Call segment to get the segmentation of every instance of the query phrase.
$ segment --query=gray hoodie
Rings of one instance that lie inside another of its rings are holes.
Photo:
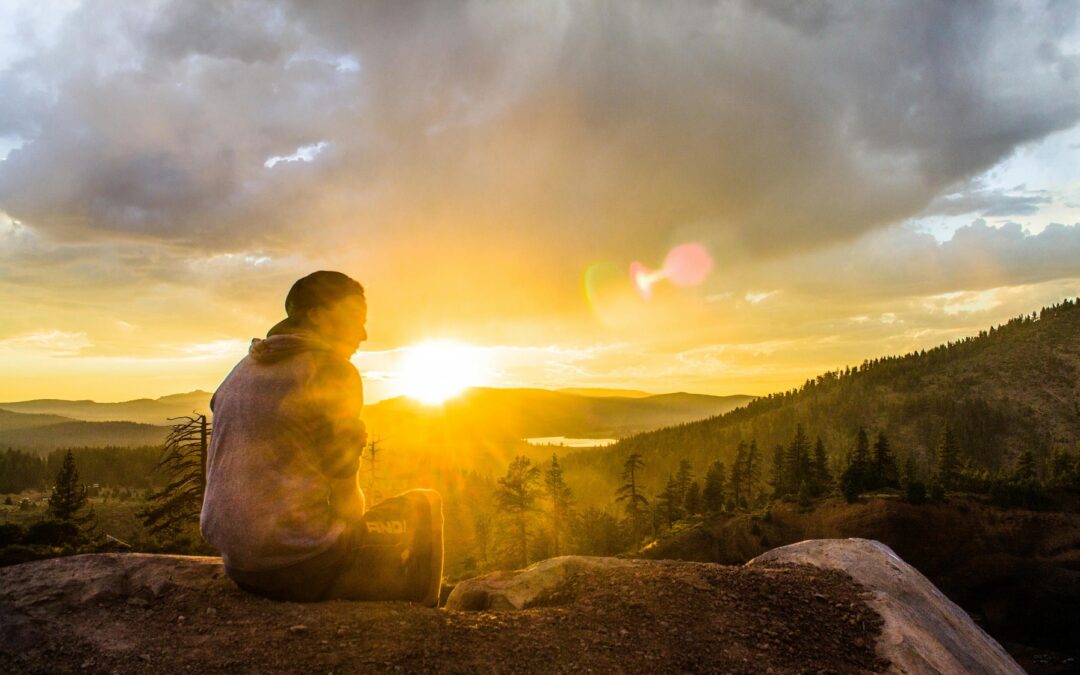
[[[306,560],[332,547],[345,529],[345,522],[333,512],[330,501],[330,479],[356,475],[364,436],[359,417],[363,402],[361,378],[350,362],[312,334],[271,334],[266,340],[253,339],[248,355],[235,366],[212,397],[213,427],[207,460],[207,487],[201,514],[201,532],[208,543],[219,550],[228,568],[246,571],[260,571],[280,568]]]

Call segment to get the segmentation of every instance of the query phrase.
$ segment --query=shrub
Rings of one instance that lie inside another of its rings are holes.
[[[78,527],[74,523],[51,520],[43,520],[30,525],[23,538],[23,543],[31,545],[60,546],[78,539],[79,533]]]
[[[4,523],[0,525],[0,547],[8,546],[21,543],[24,538],[26,533],[25,529],[18,525],[13,523]]]
[[[913,504],[920,504],[926,502],[927,492],[926,485],[920,481],[911,481],[905,485],[905,500]]]

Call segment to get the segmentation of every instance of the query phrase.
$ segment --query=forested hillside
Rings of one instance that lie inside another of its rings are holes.
[[[821,438],[833,477],[839,477],[853,452],[858,429],[864,427],[872,440],[880,432],[887,436],[900,466],[911,456],[924,475],[931,472],[943,430],[950,428],[963,461],[991,471],[1010,468],[1025,450],[1034,454],[1038,473],[1045,474],[1047,461],[1054,449],[1073,449],[1080,440],[1080,304],[1068,299],[1062,303],[985,330],[974,336],[928,350],[868,361],[858,366],[825,373],[794,390],[759,398],[740,408],[716,417],[631,436],[608,448],[568,456],[564,463],[574,486],[594,492],[605,482],[616,482],[627,455],[638,452],[643,460],[642,479],[649,493],[658,494],[670,474],[676,473],[681,459],[688,459],[697,477],[716,459],[731,467],[740,441],[756,441],[763,463],[758,480],[769,480],[769,461],[777,445],[788,446],[801,424],[811,442]]]
[[[123,421],[99,422],[73,421],[32,426],[29,422],[21,426],[12,425],[0,428],[0,448],[22,449],[40,454],[59,448],[88,447],[131,447],[161,444],[168,433],[169,427]],[[52,418],[52,415],[20,415],[11,413],[7,419],[17,419],[16,415],[31,418]]]

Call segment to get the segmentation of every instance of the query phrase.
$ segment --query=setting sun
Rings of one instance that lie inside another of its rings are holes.
[[[402,394],[427,404],[438,404],[460,393],[469,387],[485,384],[489,373],[486,360],[478,348],[452,341],[439,340],[423,342],[405,349],[401,364],[399,386]]]

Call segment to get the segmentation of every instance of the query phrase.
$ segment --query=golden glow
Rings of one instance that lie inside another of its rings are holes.
[[[406,348],[400,364],[399,388],[402,394],[427,404],[439,404],[460,393],[469,387],[485,384],[489,376],[488,365],[481,349],[453,341],[438,340],[425,342]]]

